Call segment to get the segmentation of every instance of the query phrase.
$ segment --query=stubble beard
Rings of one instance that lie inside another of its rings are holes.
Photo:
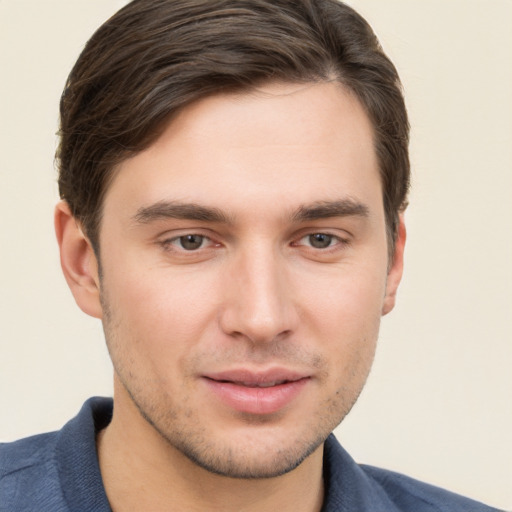
[[[324,406],[328,412],[320,418],[311,418],[310,424],[292,441],[293,435],[289,435],[281,444],[276,446],[275,442],[265,443],[268,432],[264,432],[259,439],[254,440],[259,444],[250,449],[246,446],[234,445],[229,442],[229,432],[225,439],[214,439],[207,427],[201,426],[200,416],[197,412],[185,409],[181,410],[152,402],[132,391],[121,379],[123,385],[141,416],[173,450],[177,450],[195,465],[213,474],[235,479],[267,479],[281,476],[295,469],[309,456],[321,446],[332,431],[348,413],[356,399],[348,406],[343,406],[332,400]],[[267,421],[247,416],[248,427],[265,429]]]
[[[173,450],[177,450],[195,465],[211,473],[235,479],[266,479],[281,476],[295,469],[309,456],[322,445],[329,435],[351,410],[363,387],[369,372],[368,368],[357,391],[341,388],[318,408],[318,415],[304,418],[305,423],[294,433],[289,433],[280,439],[268,439],[271,429],[265,430],[274,418],[259,418],[249,414],[242,418],[252,430],[253,434],[246,443],[235,445],[229,438],[229,432],[221,439],[215,437],[201,419],[201,412],[185,405],[177,405],[170,395],[162,391],[157,396],[150,383],[138,378],[137,374],[123,358],[122,340],[118,340],[119,322],[114,319],[111,311],[102,293],[103,325],[108,348],[115,370],[120,382],[141,416]],[[188,400],[185,394],[180,394],[180,404],[187,404]],[[259,428],[264,432],[260,437],[256,431]]]

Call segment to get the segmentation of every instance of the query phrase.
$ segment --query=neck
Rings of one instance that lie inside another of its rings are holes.
[[[129,398],[116,395],[113,418],[109,426],[98,434],[97,444],[100,468],[106,492],[113,511],[122,512],[140,510],[165,511],[169,510],[227,512],[275,511],[286,512],[320,512],[323,500],[322,462],[323,444],[295,469],[282,476],[263,479],[237,479],[214,474],[198,466],[165,440],[155,429],[144,420]]]

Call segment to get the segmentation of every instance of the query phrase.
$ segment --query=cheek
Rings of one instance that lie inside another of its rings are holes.
[[[300,315],[303,320],[303,328],[308,329],[304,337],[311,340],[317,340],[316,348],[322,351],[331,368],[330,374],[334,377],[337,386],[358,386],[363,383],[373,360],[379,330],[382,304],[385,287],[385,273],[364,269],[358,272],[352,268],[352,272],[344,275],[341,273],[329,280],[329,286],[313,288],[308,286],[309,293],[303,295],[308,299],[303,300]],[[316,288],[315,294],[310,292]]]
[[[322,275],[318,274],[310,276],[309,280],[302,275],[301,285],[295,293],[302,316],[311,318],[311,322],[319,322],[318,329],[322,326],[326,329],[343,334],[371,331],[376,331],[380,322],[380,314],[385,293],[386,281],[385,270],[366,267],[356,268],[352,267]]]
[[[136,350],[143,351],[146,358],[151,355],[171,352],[175,353],[193,346],[200,338],[199,333],[215,313],[213,307],[216,301],[213,291],[214,287],[205,279],[197,280],[198,276],[186,271],[172,272],[167,269],[149,269],[143,272],[140,267],[132,272],[112,268],[110,273],[105,272],[106,279],[104,289],[111,311],[115,312],[116,328],[123,335],[123,342],[139,346]],[[149,346],[153,351],[150,355]]]
[[[169,303],[176,303],[172,292],[160,284],[154,285],[147,279],[124,279],[117,282],[112,273],[104,284],[104,301],[110,313],[104,320],[105,336],[114,367],[124,385],[129,385],[132,392],[139,395],[148,389],[164,391],[175,388],[175,377],[185,358],[190,339],[182,339],[183,316],[179,307],[167,307]],[[189,331],[188,336],[194,336]]]

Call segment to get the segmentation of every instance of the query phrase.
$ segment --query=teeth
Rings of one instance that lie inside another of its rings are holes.
[[[268,382],[266,383],[261,383],[256,385],[256,387],[265,388],[271,387],[275,385],[275,383],[273,382]]]
[[[253,387],[267,388],[282,384],[287,381],[284,380],[280,380],[282,381],[275,381],[260,383],[257,384],[253,383],[247,383],[241,382],[240,384],[246,387]]]

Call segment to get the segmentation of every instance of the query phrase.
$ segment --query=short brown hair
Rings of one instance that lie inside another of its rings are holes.
[[[408,150],[409,126],[398,74],[393,64],[383,52],[369,24],[350,7],[336,0],[134,0],[103,24],[89,40],[69,76],[60,103],[60,143],[57,153],[60,194],[82,226],[97,251],[103,198],[118,164],[146,148],[156,140],[176,112],[194,101],[217,92],[246,90],[268,81],[313,82],[337,80],[357,95],[372,123],[383,189],[383,198],[390,248],[394,245],[400,211],[405,207],[410,177]]]

